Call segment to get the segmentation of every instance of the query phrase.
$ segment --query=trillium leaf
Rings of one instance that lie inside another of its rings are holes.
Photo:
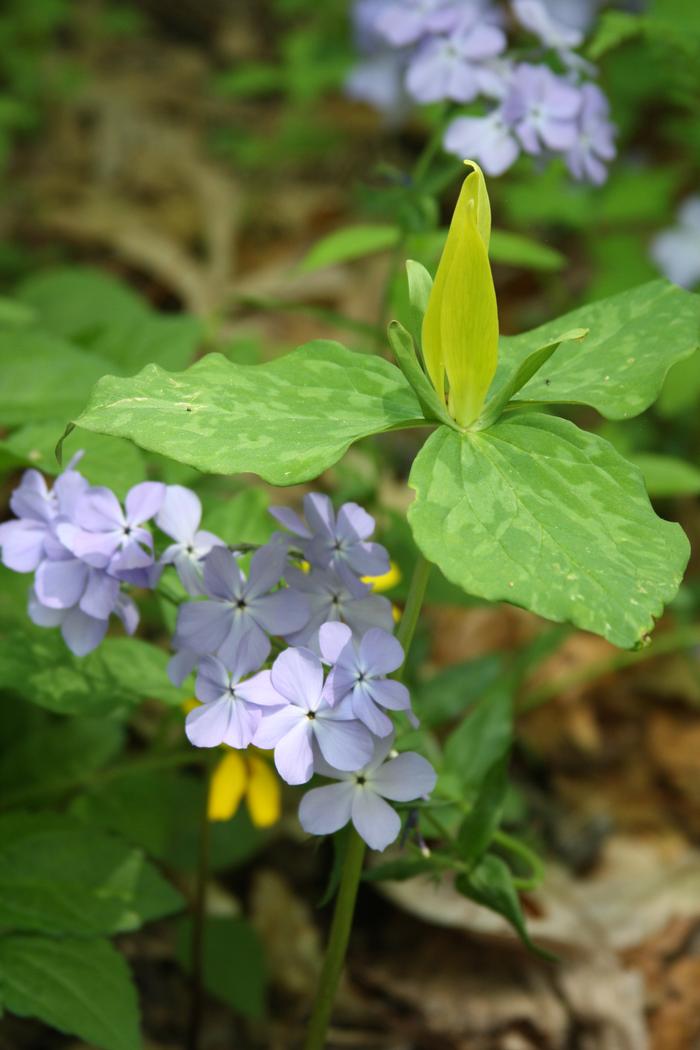
[[[352,352],[334,341],[315,341],[271,362],[256,366],[237,365],[218,354],[209,354],[182,373],[171,373],[151,364],[132,378],[103,377],[97,384],[86,408],[76,421],[77,426],[96,432],[129,438],[142,448],[163,454],[204,472],[226,474],[252,471],[273,484],[288,485],[312,479],[340,459],[352,442],[375,433],[425,423],[419,402],[400,370],[385,360]]]
[[[698,346],[700,335],[700,298],[664,280],[655,280],[628,291],[582,307],[527,333],[501,339],[499,365],[488,395],[494,399],[532,350],[555,340],[563,329],[588,328],[590,333],[582,343],[572,343],[562,348],[517,394],[517,400],[552,403],[580,403],[590,405],[607,418],[624,419],[637,415],[649,406],[659,394],[666,374],[674,363],[691,355]]]
[[[426,418],[442,422],[451,427],[457,426],[449,415],[444,405],[440,400],[418,361],[412,336],[398,321],[392,321],[388,328],[388,338],[398,364],[414,391]]]
[[[558,337],[552,342],[530,353],[517,369],[513,371],[509,379],[487,403],[479,419],[475,429],[486,429],[495,423],[511,400],[529,381],[549,359],[562,343],[570,341],[583,339],[587,334],[587,329],[576,329]]]
[[[689,544],[679,525],[658,519],[650,505],[640,473],[599,436],[581,431],[569,421],[536,413],[515,415],[485,431],[462,435],[443,427],[431,436],[416,459],[408,482],[417,492],[408,516],[417,544],[448,578],[474,596],[512,602],[557,622],[566,621],[603,636],[622,648],[638,647],[678,588],[689,554]]]

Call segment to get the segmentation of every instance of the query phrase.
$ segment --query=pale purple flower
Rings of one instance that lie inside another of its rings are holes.
[[[196,681],[195,694],[202,704],[187,714],[186,733],[191,743],[198,747],[214,747],[224,744],[237,749],[245,749],[250,744],[262,718],[261,706],[279,703],[279,697],[270,684],[270,672],[266,670],[246,678],[257,666],[250,653],[241,648],[233,661],[226,664],[212,656],[202,657]]]
[[[309,605],[310,617],[302,629],[285,634],[285,638],[291,645],[302,645],[318,652],[318,631],[322,624],[328,622],[340,622],[348,624],[354,634],[359,637],[372,627],[379,627],[390,632],[393,628],[393,617],[391,604],[388,599],[373,593],[370,586],[362,582],[346,567],[342,565],[336,571],[316,569],[307,572],[291,567],[287,569],[286,580],[291,590],[306,597]]]
[[[651,244],[651,254],[654,261],[668,279],[685,288],[692,289],[700,282],[700,196],[692,196],[684,202],[678,212],[678,225],[657,234]]]
[[[472,158],[477,161],[488,175],[495,176],[503,174],[518,158],[520,151],[519,143],[503,116],[502,110],[499,108],[484,117],[458,117],[451,121],[445,132],[443,144],[446,151],[463,159]]]
[[[316,772],[341,783],[312,789],[302,799],[299,810],[300,823],[307,832],[318,835],[332,834],[351,821],[358,833],[372,849],[382,851],[398,837],[401,827],[400,817],[387,801],[408,802],[429,795],[436,783],[436,773],[426,759],[414,752],[405,752],[389,758],[393,742],[393,735],[375,742],[372,758],[363,768],[355,772],[345,772],[328,764],[320,757],[316,757]]]
[[[536,66],[524,63],[515,68],[508,94],[502,105],[503,118],[513,129],[525,150],[534,155],[540,154],[543,146],[552,151],[564,151],[572,148],[577,140],[578,130],[577,119],[581,106],[581,93],[576,87],[556,75],[547,66]]]
[[[468,102],[474,99],[482,89],[478,63],[493,58],[502,52],[506,45],[505,36],[500,28],[476,18],[465,22],[448,37],[432,37],[421,44],[408,66],[406,77],[406,87],[413,98],[422,103],[431,103],[447,99],[459,102]]]
[[[604,162],[612,160],[616,153],[614,142],[615,126],[609,121],[609,104],[603,92],[594,84],[588,83],[581,87],[581,108],[578,122],[577,139],[566,155],[566,163],[572,175],[579,180],[586,180],[596,185],[602,184],[607,179],[607,169]]]
[[[270,512],[278,522],[300,539],[300,545],[306,559],[314,566],[324,569],[336,569],[344,565],[358,575],[382,575],[389,571],[390,565],[388,554],[385,548],[368,540],[375,528],[375,520],[358,504],[350,502],[343,504],[336,515],[329,497],[318,492],[305,495],[303,503],[306,521],[288,507],[270,507]]]
[[[167,547],[160,558],[160,564],[173,564],[185,589],[192,595],[202,595],[203,560],[214,546],[226,546],[224,541],[212,533],[199,528],[202,514],[201,503],[196,493],[180,485],[169,485],[155,519],[157,526],[176,542]]]
[[[400,47],[414,43],[427,34],[449,32],[456,27],[464,10],[464,1],[454,0],[402,0],[402,2],[389,3],[378,11],[374,24],[375,31],[394,47]]]
[[[409,101],[404,87],[405,57],[400,53],[388,50],[364,58],[351,70],[345,82],[345,89],[348,96],[358,101],[367,103],[382,112],[391,124],[399,123],[409,111]]]
[[[124,511],[113,491],[105,487],[90,488],[77,502],[72,521],[56,525],[56,531],[60,540],[75,556],[93,567],[105,569],[111,574],[137,584],[148,585],[148,570],[153,564],[153,541],[150,532],[142,525],[157,514],[165,495],[165,485],[157,482],[144,482],[135,486],[127,493]]]
[[[367,728],[355,719],[349,704],[342,702],[331,708],[324,694],[324,679],[323,668],[317,656],[308,649],[290,648],[281,653],[272,666],[271,683],[278,696],[278,708],[267,707],[254,738],[255,745],[264,749],[274,748],[275,763],[279,773],[290,784],[306,783],[312,776],[314,764],[312,742],[316,740],[322,756],[335,767],[347,770],[355,769],[367,762],[372,753],[372,738]]]
[[[0,543],[3,564],[14,571],[22,573],[34,571],[51,548],[55,549],[57,545],[53,529],[56,521],[73,513],[77,500],[88,489],[88,482],[73,467],[83,453],[78,453],[71,461],[66,470],[56,478],[53,489],[49,489],[43,476],[35,469],[25,470],[19,485],[10,496],[10,507],[19,520],[13,520],[0,524]]]
[[[309,617],[309,603],[303,595],[288,589],[275,590],[281,579],[286,565],[286,548],[280,543],[271,542],[257,551],[251,560],[248,578],[244,576],[234,555],[225,547],[214,547],[204,560],[203,591],[208,600],[183,603],[178,610],[174,646],[201,655],[216,654],[227,663],[234,661],[242,644],[250,651],[253,666],[261,666],[270,651],[269,635],[285,636],[304,627]]]
[[[60,627],[63,638],[69,649],[76,655],[82,657],[96,648],[103,641],[108,625],[108,619],[91,616],[77,605],[70,608],[50,608],[40,602],[32,589],[29,597],[28,614],[33,623],[42,627]],[[138,624],[138,610],[130,598],[121,593],[117,595],[112,611],[120,618],[128,634],[133,634]]]
[[[512,0],[511,7],[516,18],[521,25],[536,36],[547,47],[562,51],[577,47],[582,43],[584,36],[582,31],[567,24],[555,16],[541,0]]]
[[[349,627],[339,623],[326,623],[319,629],[319,643],[322,660],[333,665],[326,682],[327,701],[334,705],[349,698],[353,715],[379,737],[384,737],[393,732],[393,724],[382,709],[410,711],[410,693],[404,684],[386,677],[402,666],[404,659],[403,648],[395,637],[382,629],[369,629],[358,642],[353,638]]]

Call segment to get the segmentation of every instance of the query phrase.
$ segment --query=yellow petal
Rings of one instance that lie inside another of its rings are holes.
[[[248,784],[248,771],[245,759],[236,751],[230,749],[221,759],[213,771],[211,778],[208,799],[208,820],[213,821],[225,821],[231,819],[237,811]]]
[[[272,767],[264,760],[251,754],[248,758],[249,768],[249,776],[247,794],[247,804],[253,824],[258,827],[267,827],[277,822],[280,816],[281,808],[281,796],[279,780]]]
[[[390,568],[387,573],[376,576],[366,576],[362,577],[362,582],[370,585],[373,591],[380,592],[391,589],[399,583],[401,579],[401,573],[399,567],[392,561],[390,564]]]
[[[443,395],[445,373],[449,383],[449,411],[459,424],[466,427],[478,417],[496,368],[498,337],[497,303],[488,257],[488,243],[490,236],[490,206],[483,176],[477,165],[469,162],[474,169],[464,182],[454,213],[423,323],[423,353],[431,379],[439,394]]]

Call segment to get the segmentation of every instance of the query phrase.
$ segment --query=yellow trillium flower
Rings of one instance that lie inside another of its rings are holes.
[[[422,326],[422,346],[427,372],[441,401],[445,403],[445,378],[448,383],[447,407],[453,419],[466,428],[478,418],[496,369],[498,346],[498,319],[496,297],[488,256],[491,222],[490,204],[484,178],[480,168],[472,161],[465,161],[474,169],[464,181],[429,298]]]
[[[208,817],[210,821],[228,821],[235,815],[244,797],[253,824],[257,827],[269,827],[279,820],[281,809],[281,795],[279,781],[271,765],[260,756],[227,748],[225,753],[213,771],[210,782],[208,802]]]

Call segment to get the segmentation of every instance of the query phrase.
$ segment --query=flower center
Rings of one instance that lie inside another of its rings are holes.
[[[356,783],[360,786],[362,786],[366,784],[366,778],[365,776],[360,774],[356,776]]]
[[[307,712],[306,717],[309,721],[311,721],[315,720],[316,716],[315,712],[311,711]]]

